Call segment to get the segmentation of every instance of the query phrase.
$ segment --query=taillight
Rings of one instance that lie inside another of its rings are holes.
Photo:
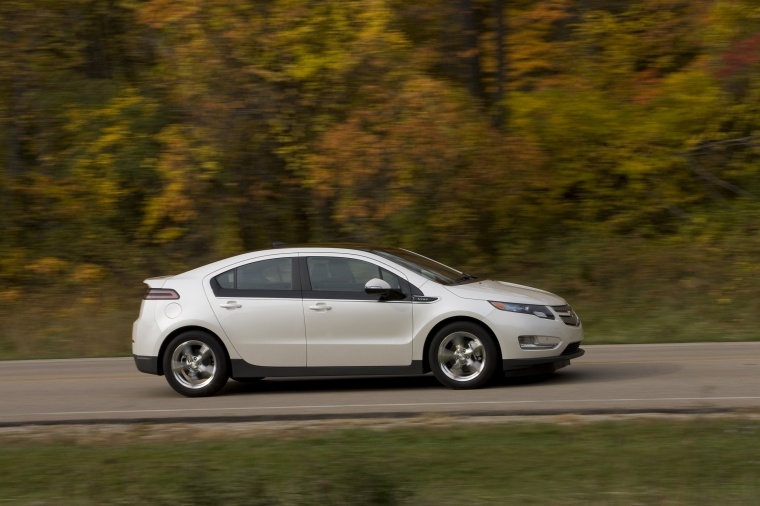
[[[175,300],[180,298],[179,294],[173,289],[168,289],[150,288],[144,297],[144,300]]]

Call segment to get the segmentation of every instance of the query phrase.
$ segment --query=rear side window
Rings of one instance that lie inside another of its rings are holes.
[[[223,274],[216,277],[216,281],[217,281],[220,287],[227,289],[235,289],[235,280],[236,278],[235,269],[232,270],[227,272]]]
[[[300,291],[297,281],[298,277],[294,275],[294,258],[277,258],[258,261],[243,265],[225,272],[212,279],[212,288],[217,296],[248,296],[252,297],[291,296],[293,291]]]
[[[239,267],[235,269],[236,285],[236,289],[247,290],[293,290],[293,276],[292,261],[289,257],[283,259],[275,259],[256,262]]]

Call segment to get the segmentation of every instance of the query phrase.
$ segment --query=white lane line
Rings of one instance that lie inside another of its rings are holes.
[[[58,383],[66,381],[85,381],[92,382],[106,380],[120,380],[139,381],[148,379],[152,379],[146,375],[144,378],[139,376],[137,377],[133,374],[117,376],[94,376],[68,377],[42,378],[38,377],[5,379],[0,376],[0,380],[4,384],[44,383],[48,383],[53,382]]]
[[[691,401],[759,400],[760,396],[738,396],[736,397],[692,397],[597,399],[555,400],[531,400],[497,401],[451,402],[417,403],[346,404],[318,405],[283,406],[224,407],[141,410],[74,411],[68,412],[50,412],[0,415],[0,418],[6,418],[31,415],[46,416],[81,415],[131,414],[146,413],[178,413],[201,412],[215,412],[220,413],[233,411],[276,410],[290,410],[356,408],[426,407],[447,406],[458,406],[535,404],[566,403],[602,403],[655,401],[656,402]]]
[[[619,365],[623,364],[627,365],[642,364],[672,364],[695,363],[712,363],[741,362],[741,365],[759,365],[756,363],[750,363],[760,360],[760,357],[753,357],[741,356],[721,358],[694,358],[672,359],[629,359],[629,358],[617,360],[587,360],[583,357],[575,360],[583,360],[582,365]]]

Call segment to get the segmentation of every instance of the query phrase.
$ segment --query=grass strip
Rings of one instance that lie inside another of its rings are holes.
[[[698,418],[688,420],[644,419],[559,423],[538,422],[480,423],[463,419],[446,426],[430,424],[384,428],[336,428],[328,431],[292,430],[262,434],[241,434],[231,425],[228,432],[204,433],[203,428],[189,425],[161,436],[161,426],[131,426],[110,438],[90,438],[59,433],[43,437],[0,434],[0,504],[141,504],[314,505],[366,505],[593,504],[652,504],[675,505],[708,504],[758,504],[760,500],[760,421],[747,418],[716,419]]]

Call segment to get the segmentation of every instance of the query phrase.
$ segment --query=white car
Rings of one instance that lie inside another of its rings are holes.
[[[252,252],[229,258],[174,276],[145,279],[149,288],[133,327],[133,354],[138,371],[164,376],[178,393],[191,397],[214,395],[231,378],[242,381],[266,377],[344,375],[405,375],[432,372],[443,385],[456,389],[484,387],[495,375],[554,371],[585,353],[579,346],[583,336],[582,323],[564,299],[542,290],[504,282],[479,279],[405,249],[368,246],[313,245],[298,247],[282,247]]]

